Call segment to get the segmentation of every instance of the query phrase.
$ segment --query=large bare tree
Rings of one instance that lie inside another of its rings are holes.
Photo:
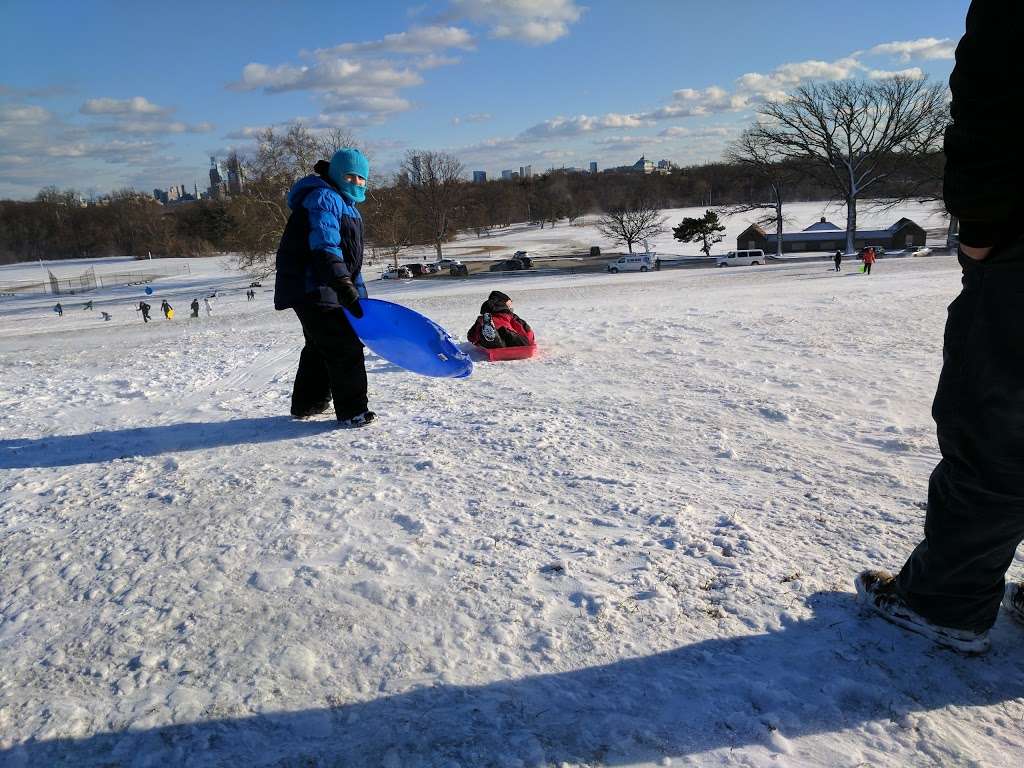
[[[442,259],[442,246],[455,232],[455,215],[462,201],[461,194],[464,183],[464,166],[450,153],[413,151],[407,153],[401,169],[410,179],[409,193],[418,212],[429,231],[430,239],[436,249],[437,259]]]
[[[232,198],[229,210],[235,225],[230,244],[238,254],[237,267],[257,275],[268,274],[274,270],[273,257],[290,213],[287,204],[287,193],[296,180],[311,172],[318,159],[329,160],[338,148],[356,145],[353,135],[344,129],[336,128],[325,131],[312,131],[299,122],[282,129],[268,128],[256,135],[257,146],[255,153],[241,161],[246,181],[244,191]]]
[[[799,180],[801,173],[800,164],[785,157],[781,150],[768,136],[756,129],[747,129],[730,145],[726,152],[725,158],[745,170],[759,186],[752,188],[751,195],[747,200],[723,208],[723,213],[731,215],[755,212],[759,213],[755,223],[760,226],[774,227],[776,234],[776,256],[782,256],[782,237],[784,221],[783,206],[791,187]],[[764,192],[767,196],[761,197]]]
[[[900,175],[923,154],[936,151],[940,144],[948,116],[945,86],[902,77],[896,77],[875,81],[842,81],[799,86],[785,101],[765,103],[759,111],[762,119],[750,130],[762,141],[773,147],[785,158],[806,163],[808,170],[844,200],[847,207],[846,244],[848,253],[853,251],[857,219],[857,201],[883,183]]]
[[[626,206],[614,207],[605,212],[597,221],[595,225],[599,232],[615,242],[622,243],[627,246],[629,253],[633,253],[633,245],[663,233],[667,219],[661,215],[660,210],[647,202],[640,201]]]

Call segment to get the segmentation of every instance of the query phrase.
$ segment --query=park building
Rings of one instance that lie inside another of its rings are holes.
[[[782,233],[782,253],[815,252],[830,252],[846,249],[846,230],[822,217],[819,221],[798,232]],[[926,231],[912,220],[903,217],[886,229],[856,230],[853,247],[858,250],[867,246],[880,246],[888,250],[901,250],[925,245]],[[737,237],[737,250],[759,249],[769,253],[775,253],[777,237],[775,232],[770,233],[754,223]]]

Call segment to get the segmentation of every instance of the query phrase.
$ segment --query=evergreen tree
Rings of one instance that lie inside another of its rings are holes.
[[[725,228],[720,222],[718,215],[710,209],[701,217],[697,218],[684,218],[680,224],[673,228],[673,235],[676,240],[688,243],[702,241],[701,250],[708,257],[712,245],[722,241]]]

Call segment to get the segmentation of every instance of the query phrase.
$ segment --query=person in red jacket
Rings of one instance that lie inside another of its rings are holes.
[[[874,247],[868,247],[864,252],[863,256],[864,270],[865,274],[870,274],[872,266],[876,259]]]
[[[480,315],[467,334],[467,338],[475,345],[486,348],[494,348],[520,346],[531,346],[535,344],[535,335],[529,324],[512,311],[512,299],[500,291],[492,291],[488,298],[481,306]]]

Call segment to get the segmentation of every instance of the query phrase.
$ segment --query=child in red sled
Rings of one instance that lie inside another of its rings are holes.
[[[512,312],[512,301],[508,295],[498,291],[492,291],[488,298],[481,306],[480,315],[467,334],[469,341],[478,346],[489,349],[520,346],[535,346],[535,335],[528,323]]]

